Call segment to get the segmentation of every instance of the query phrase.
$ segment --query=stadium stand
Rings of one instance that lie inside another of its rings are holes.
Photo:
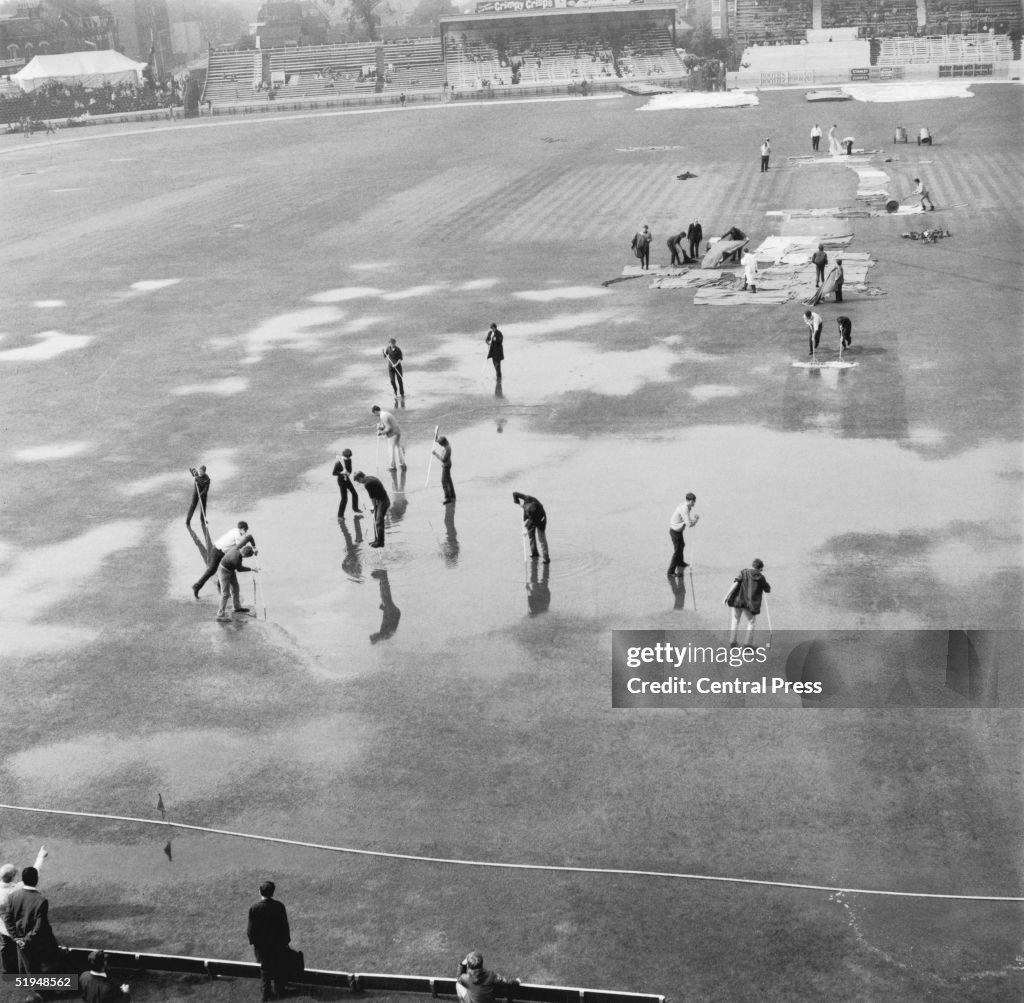
[[[822,0],[822,28],[827,29],[832,28],[859,27],[864,37],[902,36],[916,34],[919,26],[918,0]]]
[[[882,40],[878,62],[878,66],[897,66],[913,64],[969,64],[1007,62],[1012,59],[1012,47],[1009,37],[1005,35],[976,34],[972,35],[950,35],[931,37],[886,38]]]
[[[448,33],[445,45],[447,77],[450,84],[461,89],[475,89],[496,86],[556,84],[603,78],[656,78],[660,76],[685,76],[686,70],[666,27],[650,26],[614,33],[595,30],[564,32],[552,30],[543,31],[524,22],[493,32],[462,30]]]
[[[330,96],[348,92],[374,90],[376,82],[378,42],[357,43],[294,47],[270,51],[269,68],[272,82],[284,80],[276,89],[279,98]]]
[[[207,81],[202,101],[214,104],[233,103],[248,101],[265,100],[266,96],[259,91],[262,81],[262,57],[259,51],[210,50],[208,58]]]
[[[927,33],[933,35],[962,33],[966,34],[992,31],[1001,34],[1020,33],[1024,25],[1024,10],[1019,0],[944,0],[926,0]]]
[[[787,43],[797,43],[805,38],[806,31],[812,27],[813,0],[736,0],[736,9],[732,26],[735,37],[741,42],[772,41]]]
[[[391,87],[409,90],[420,88],[440,89],[444,81],[444,68],[439,36],[387,42],[384,47],[385,61],[394,68],[389,73]]]
[[[310,46],[292,46],[261,52],[210,51],[205,99],[213,104],[242,104],[267,100],[271,85],[277,99],[332,97],[377,90],[377,51],[382,46],[385,74],[382,90],[440,89],[444,80],[444,69],[439,37],[378,42],[364,42]]]
[[[671,37],[667,29],[650,27],[639,31],[629,32],[624,36],[622,48],[619,54],[619,65],[624,77],[643,77],[648,78],[666,75],[679,75],[685,72],[682,61],[673,46]]]

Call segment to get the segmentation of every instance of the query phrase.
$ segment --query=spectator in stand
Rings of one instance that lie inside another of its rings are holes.
[[[3,919],[3,913],[11,896],[20,886],[17,879],[19,872],[15,865],[8,863],[0,867],[0,974],[17,974],[19,970],[17,947],[12,934],[9,933]],[[33,866],[38,872],[48,854],[45,845],[40,849]]]
[[[460,964],[456,982],[457,995],[461,1003],[497,1003],[499,995],[508,996],[521,984],[518,978],[509,978],[485,969],[482,954],[476,950],[469,952]]]
[[[89,970],[79,976],[80,993],[85,1003],[109,1003],[130,998],[129,984],[125,983],[118,986],[110,980],[107,971],[107,958],[104,950],[94,950],[88,956]]]
[[[48,918],[48,901],[38,889],[39,871],[33,866],[23,868],[20,887],[16,888],[10,895],[0,914],[0,919],[17,947],[20,972],[26,974],[39,974],[51,969],[59,957],[59,947]]]
[[[269,880],[261,883],[259,888],[260,900],[250,908],[248,916],[247,937],[254,950],[255,957],[260,966],[262,1001],[270,1000],[272,990],[283,996],[287,986],[287,967],[291,937],[286,907],[274,898],[276,887],[274,882]]]

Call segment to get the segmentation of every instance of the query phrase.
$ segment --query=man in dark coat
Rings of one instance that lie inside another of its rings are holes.
[[[396,399],[404,398],[404,387],[402,362],[403,358],[402,350],[398,347],[395,338],[391,338],[382,353],[387,361],[389,379]]]
[[[550,562],[548,547],[546,539],[546,513],[542,504],[536,498],[517,492],[513,492],[513,501],[522,507],[523,511],[524,534],[529,538],[532,559],[536,559],[541,555],[545,564]],[[540,553],[538,553],[538,539],[540,546]]]
[[[273,881],[268,880],[260,884],[260,901],[249,908],[247,931],[248,942],[253,946],[255,957],[260,966],[261,976],[262,1001],[272,1000],[272,987],[279,995],[285,993],[287,982],[287,968],[289,961],[290,930],[285,906],[274,898],[276,887]]]
[[[640,261],[640,267],[643,269],[649,269],[650,254],[650,247],[652,239],[652,235],[649,229],[648,225],[644,224],[641,230],[634,235],[631,246],[636,256]]]
[[[729,642],[731,646],[737,644],[737,636],[741,616],[745,616],[747,623],[745,644],[749,646],[753,633],[756,619],[761,610],[763,595],[771,592],[771,587],[763,575],[763,562],[755,557],[751,567],[740,572],[734,580],[734,584],[725,598],[725,603],[732,608],[731,632]]]
[[[362,484],[370,498],[373,506],[373,514],[375,529],[375,540],[369,545],[373,547],[383,547],[385,536],[385,516],[391,505],[390,499],[381,481],[360,471],[353,476],[355,481]]]
[[[503,352],[503,335],[495,323],[491,323],[490,328],[486,336],[485,340],[489,347],[488,351],[487,358],[492,360],[498,382],[502,380],[501,365],[504,357]]]
[[[191,469],[194,479],[194,489],[190,506],[184,523],[188,527],[197,507],[199,507],[201,523],[206,525],[207,498],[211,482],[210,478],[206,473],[206,466],[200,466],[197,470]]]
[[[349,493],[353,501],[353,510],[355,515],[361,515],[358,496],[351,479],[353,470],[352,459],[352,451],[346,447],[336,458],[336,462],[331,474],[336,477],[341,496],[338,512],[338,519],[345,517]]]
[[[53,970],[59,955],[59,947],[48,918],[48,901],[38,889],[38,870],[30,865],[22,870],[21,887],[11,893],[3,910],[2,920],[17,948],[20,971],[26,974],[38,974]]]
[[[699,250],[700,244],[703,238],[703,232],[701,223],[695,220],[689,226],[687,232],[687,236],[689,243],[689,256],[694,259],[699,259]]]
[[[825,267],[828,263],[828,256],[824,249],[823,244],[819,244],[815,253],[811,256],[810,261],[815,265],[816,271],[816,276],[815,281],[816,287],[820,287],[823,283],[825,278]]]
[[[452,463],[452,448],[446,436],[439,436],[432,450],[433,454],[440,460],[442,473],[441,480],[445,505],[454,504],[456,500],[456,496],[451,473]],[[440,446],[440,452],[437,451]]]
[[[226,610],[229,599],[233,602],[234,612],[247,613],[251,610],[241,604],[239,580],[237,576],[239,572],[252,572],[257,570],[244,565],[244,559],[255,555],[255,550],[252,546],[230,547],[224,553],[218,570],[221,599],[217,620],[226,621],[232,619]]]
[[[82,973],[79,977],[80,994],[85,1003],[113,1003],[130,999],[128,983],[124,983],[119,986],[108,977],[106,953],[102,950],[91,951],[88,957],[89,971]]]
[[[843,302],[843,294],[844,272],[842,265],[842,259],[837,258],[835,266],[831,272],[834,282],[835,290],[835,302],[839,303]]]
[[[674,266],[680,266],[689,262],[689,257],[682,243],[688,236],[688,231],[683,231],[679,233],[671,235],[668,239],[667,244],[671,257],[670,265]]]
[[[838,316],[837,323],[840,340],[840,353],[851,345],[852,341],[852,322],[848,316]]]

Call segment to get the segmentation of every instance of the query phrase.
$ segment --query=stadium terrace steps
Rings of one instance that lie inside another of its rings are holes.
[[[264,55],[268,58],[268,66],[271,76],[284,74],[284,83],[275,87],[282,99],[298,97],[328,97],[375,88],[378,50],[382,43],[361,42],[354,43],[282,48],[263,53],[250,51],[236,52],[210,52],[205,99],[214,104],[238,104],[267,101],[268,95],[259,85],[271,83],[262,79]],[[445,78],[439,37],[430,37],[382,44],[387,73],[386,86],[391,89],[440,88]]]
[[[265,100],[265,96],[253,88],[260,83],[262,78],[262,62],[260,53],[252,50],[236,51],[211,50],[209,54],[206,83],[202,100],[215,104]]]
[[[882,40],[878,63],[879,66],[895,66],[911,64],[962,64],[1008,62],[1012,60],[1012,43],[1007,35],[974,34],[970,35],[951,35],[932,37],[887,38]]]

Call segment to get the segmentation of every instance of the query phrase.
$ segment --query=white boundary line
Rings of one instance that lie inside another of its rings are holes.
[[[97,813],[0,804],[0,810],[16,811],[138,823],[301,847],[354,855],[441,864],[490,868],[587,874],[654,877],[818,891],[845,894],[859,894],[924,899],[1002,902],[1024,902],[1024,896],[966,895],[943,893],[929,893],[857,888],[685,873],[657,871],[484,861],[456,858],[447,858],[350,848],[158,820]]]

